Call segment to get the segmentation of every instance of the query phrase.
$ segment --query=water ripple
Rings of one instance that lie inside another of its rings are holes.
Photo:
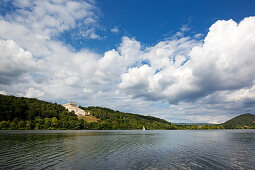
[[[255,130],[232,131],[215,130],[213,131],[118,131],[16,131],[4,132],[0,131],[0,169],[95,169],[254,169],[255,155],[253,151],[255,147]]]

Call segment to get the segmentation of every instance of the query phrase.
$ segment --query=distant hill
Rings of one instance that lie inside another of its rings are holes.
[[[222,124],[224,127],[225,128],[233,129],[234,128],[255,128],[255,115],[248,113],[247,114],[243,114],[238,116],[234,118],[229,120]]]

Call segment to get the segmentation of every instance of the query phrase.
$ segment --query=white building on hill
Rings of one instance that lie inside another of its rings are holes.
[[[63,106],[67,109],[68,109],[69,112],[74,111],[75,114],[79,116],[90,115],[90,112],[86,112],[83,110],[79,108],[78,107],[76,103],[72,102],[70,103],[64,104]]]

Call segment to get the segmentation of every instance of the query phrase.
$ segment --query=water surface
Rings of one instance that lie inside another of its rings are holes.
[[[66,130],[63,131],[43,130],[37,131],[0,131],[0,169],[97,169],[254,169],[255,161],[255,130],[176,130],[169,131],[165,130],[159,131],[129,131],[88,131],[82,130],[78,131]]]

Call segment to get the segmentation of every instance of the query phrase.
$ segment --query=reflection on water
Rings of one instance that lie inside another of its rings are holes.
[[[180,131],[0,131],[0,169],[83,169],[253,169],[255,162],[255,130],[199,130],[185,131]]]

